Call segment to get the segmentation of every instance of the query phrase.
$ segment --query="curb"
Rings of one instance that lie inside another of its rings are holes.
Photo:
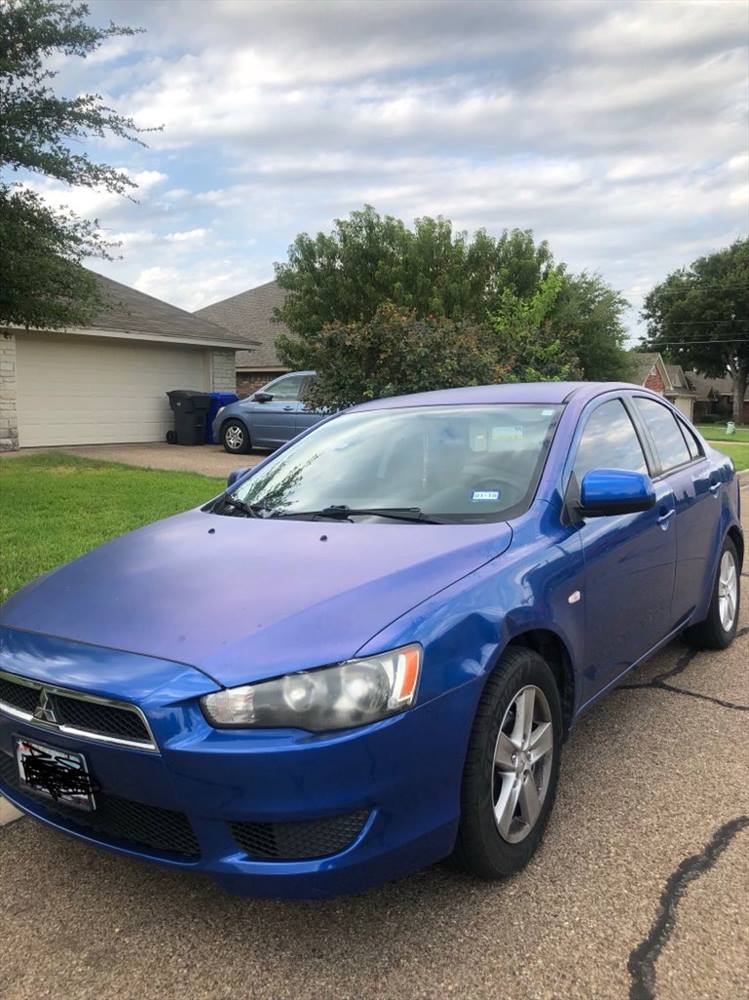
[[[22,814],[6,800],[0,795],[0,827],[7,825],[20,818],[21,818]]]

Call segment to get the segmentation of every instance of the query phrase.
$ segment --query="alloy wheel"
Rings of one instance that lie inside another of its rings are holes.
[[[735,560],[732,551],[725,550],[721,559],[718,586],[718,594],[719,614],[722,627],[726,632],[730,632],[734,624],[738,601],[738,577]]]
[[[241,428],[237,424],[232,424],[227,429],[225,433],[225,441],[228,448],[232,450],[239,450],[243,446],[244,440],[244,434]]]
[[[492,797],[496,826],[502,838],[509,843],[517,843],[525,839],[533,828],[540,814],[548,791],[554,751],[554,738],[552,718],[548,701],[542,689],[530,684],[518,691],[505,712],[496,742],[492,784]]]

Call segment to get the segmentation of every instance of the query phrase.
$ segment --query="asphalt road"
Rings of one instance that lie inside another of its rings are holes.
[[[559,797],[543,848],[522,875],[498,886],[470,881],[444,864],[355,898],[315,904],[257,901],[230,897],[197,876],[184,877],[87,847],[24,818],[0,829],[0,996],[5,1000],[56,998],[324,998],[328,997],[611,998],[674,1000],[733,1000],[748,993],[749,955],[749,568],[745,568],[741,634],[728,653],[692,653],[682,642],[672,644],[585,718],[566,746]],[[749,489],[743,488],[744,510],[749,513]]]

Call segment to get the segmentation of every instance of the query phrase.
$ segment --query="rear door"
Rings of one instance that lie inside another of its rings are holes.
[[[721,511],[720,492],[721,481],[705,455],[702,444],[684,421],[665,405],[649,397],[637,396],[632,399],[638,416],[651,440],[658,464],[655,483],[667,482],[674,493],[676,508],[676,564],[673,603],[673,616],[676,621],[687,619],[705,594],[712,576],[714,556],[717,550]]]
[[[669,483],[662,482],[656,486],[656,504],[652,509],[639,513],[586,519],[579,527],[585,563],[585,588],[582,597],[585,609],[585,664],[583,674],[583,700],[587,701],[612,682],[667,634],[672,628],[671,608],[675,569],[676,545],[674,497]],[[598,467],[650,473],[650,467],[644,444],[621,398],[608,398],[584,417],[573,466],[573,475],[579,485],[587,472]]]

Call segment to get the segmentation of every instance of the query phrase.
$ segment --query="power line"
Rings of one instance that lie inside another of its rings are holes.
[[[749,343],[749,338],[741,339],[730,338],[730,339],[687,340],[681,341],[663,341],[657,340],[652,343],[652,348],[656,349],[660,347],[673,346],[687,346],[693,344],[721,344],[719,343],[736,344]],[[749,331],[740,331],[743,333],[749,333]]]
[[[687,278],[683,287],[660,288],[659,295],[672,294],[684,294],[695,289],[702,290],[722,290],[730,288],[749,291],[749,285],[742,283],[710,284],[703,284],[696,282],[691,282]],[[647,295],[651,294],[658,286],[657,284]]]
[[[670,327],[678,327],[702,325],[713,326],[719,324],[744,322],[744,319],[734,318],[736,319],[696,320],[691,320],[675,322],[669,322],[666,324]],[[740,332],[747,332],[745,331],[737,331]]]

